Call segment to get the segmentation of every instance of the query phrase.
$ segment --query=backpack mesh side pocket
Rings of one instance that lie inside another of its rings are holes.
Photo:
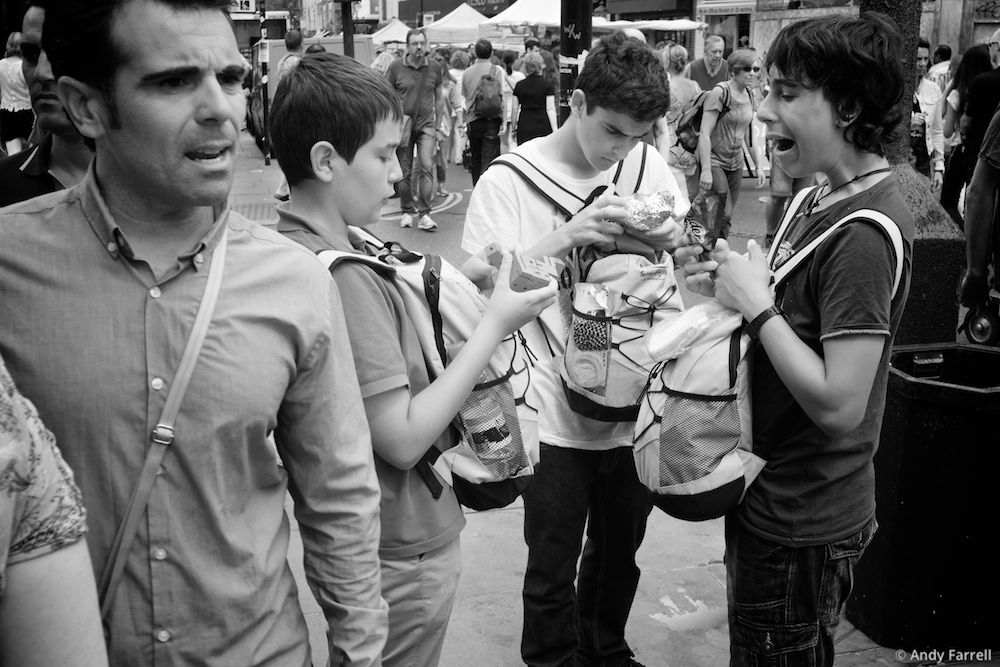
[[[603,397],[606,393],[612,349],[612,318],[585,314],[574,309],[571,325],[571,334],[567,343],[565,358],[566,371],[570,380],[578,386]]]
[[[459,411],[458,417],[464,435],[472,451],[489,474],[489,481],[501,481],[514,476],[521,470],[530,465],[525,450],[513,392],[507,377],[481,383],[476,386]]]
[[[662,409],[659,439],[659,460],[660,486],[665,488],[701,479],[713,472],[726,455],[738,447],[741,435],[741,425],[736,395],[706,396],[667,390],[665,392],[665,403]]]

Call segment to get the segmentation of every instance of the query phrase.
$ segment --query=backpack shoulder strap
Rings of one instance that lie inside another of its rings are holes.
[[[348,252],[330,249],[326,249],[316,253],[319,258],[328,268],[331,272],[337,267],[345,263],[356,263],[366,265],[374,269],[377,274],[387,279],[392,279],[395,273],[395,269],[379,259],[368,255],[354,252]]]
[[[892,245],[896,261],[891,295],[894,297],[901,281],[903,268],[904,246],[901,232],[895,222],[883,213],[869,209],[860,209],[843,217],[791,257],[774,272],[776,285],[780,283],[820,245],[838,229],[847,223],[857,220],[861,220],[873,223],[881,229],[889,239]]]
[[[633,194],[639,191],[643,178],[647,160],[649,145],[644,142],[641,142],[642,149],[639,157],[633,157],[632,152],[619,162],[615,173],[612,179],[612,183],[617,193],[622,196]],[[630,191],[618,187],[618,183],[629,183],[634,182],[634,186]]]
[[[816,190],[818,186],[810,186],[801,189],[798,193],[796,193],[787,207],[780,222],[773,239],[767,255],[768,266],[772,266],[780,244],[784,239],[792,222],[810,193]]]
[[[527,185],[544,199],[550,203],[568,220],[585,205],[586,201],[570,191],[523,156],[515,152],[510,152],[495,159],[490,163],[489,168],[498,165],[506,167],[521,177]]]

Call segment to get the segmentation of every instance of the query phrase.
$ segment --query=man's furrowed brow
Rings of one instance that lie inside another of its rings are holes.
[[[181,66],[164,69],[149,73],[141,77],[140,81],[140,85],[149,85],[157,83],[164,80],[178,78],[187,78],[197,76],[200,71],[200,67],[193,66]]]

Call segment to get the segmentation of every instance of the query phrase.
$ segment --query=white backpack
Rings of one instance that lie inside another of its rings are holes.
[[[570,301],[565,354],[555,357],[555,368],[559,371],[569,408],[591,419],[608,422],[630,422],[636,419],[643,388],[654,364],[648,356],[642,343],[642,335],[658,321],[683,309],[670,255],[645,247],[645,251],[607,250],[593,245],[575,249],[560,281],[561,292]],[[518,153],[508,153],[494,160],[489,167],[501,165],[515,172],[538,194],[549,202],[568,220],[598,197],[606,188],[597,188],[587,200],[580,198]],[[631,154],[619,163],[608,187],[624,197],[637,192],[641,186],[650,147],[644,144],[642,150]]]
[[[531,362],[522,336],[518,333],[503,340],[491,358],[482,378],[459,411],[453,423],[458,435],[458,445],[441,453],[432,446],[426,460],[454,490],[461,504],[477,511],[507,506],[527,487],[538,459],[538,412],[526,400],[530,378]],[[364,263],[395,284],[403,299],[407,313],[416,328],[430,378],[436,379],[471,335],[486,309],[488,300],[458,269],[437,255],[413,253],[394,242],[383,242],[365,229],[350,227],[348,232],[355,244],[362,244],[369,254],[324,250],[317,254],[332,270],[343,261]],[[434,481],[423,472],[424,480],[434,492]]]
[[[743,316],[711,300],[697,305],[650,331],[646,339],[651,355],[660,361],[650,376],[641,404],[633,438],[633,451],[638,478],[654,493],[654,504],[668,514],[681,520],[698,521],[719,518],[736,507],[766,462],[753,453],[750,393],[747,355],[751,341],[743,331]],[[773,270],[772,292],[840,226],[859,219],[877,224],[887,235],[895,250],[896,264],[892,294],[898,289],[903,269],[903,240],[897,225],[881,212],[864,209],[845,216]],[[778,250],[795,215],[812,188],[801,191],[788,208],[768,255],[769,266],[774,267]]]

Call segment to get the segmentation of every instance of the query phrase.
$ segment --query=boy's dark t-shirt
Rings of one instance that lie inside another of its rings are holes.
[[[776,300],[797,336],[822,357],[824,339],[853,334],[884,336],[885,344],[862,423],[842,437],[831,437],[816,426],[782,382],[763,347],[756,345],[752,360],[752,396],[754,452],[768,462],[748,491],[738,511],[739,518],[749,530],[769,540],[796,547],[830,543],[862,529],[875,513],[873,461],[882,421],[892,339],[898,328],[909,285],[914,220],[892,175],[868,190],[807,217],[800,215],[786,239],[798,250],[848,213],[863,208],[882,212],[897,223],[904,239],[903,277],[890,306],[890,296],[896,261],[890,240],[877,224],[854,220],[835,232],[778,288]]]

